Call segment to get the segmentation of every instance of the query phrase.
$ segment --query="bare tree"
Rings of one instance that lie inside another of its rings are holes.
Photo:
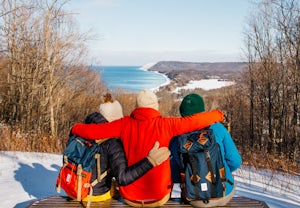
[[[3,44],[2,56],[5,63],[0,69],[4,75],[1,79],[1,92],[0,96],[4,98],[1,104],[3,110],[1,116],[3,120],[13,126],[18,126],[23,132],[33,132],[40,135],[49,133],[53,137],[68,131],[75,119],[82,119],[87,111],[95,110],[95,106],[100,104],[98,98],[105,87],[96,71],[90,70],[85,62],[87,54],[86,41],[92,37],[87,33],[79,33],[73,20],[71,15],[63,11],[63,7],[68,0],[32,0],[28,1],[22,0],[6,0],[1,2],[0,19],[1,24],[0,35]],[[32,136],[30,140],[32,146],[37,145],[35,140]],[[90,100],[96,103],[88,102]]]
[[[263,151],[271,152],[279,154],[286,152],[291,152],[294,160],[299,151],[299,138],[298,134],[299,118],[299,46],[300,39],[299,32],[299,6],[297,1],[291,0],[285,0],[271,1],[265,0],[260,3],[255,15],[251,16],[245,35],[246,56],[248,59],[248,70],[247,74],[249,90],[250,109],[250,134],[253,144],[259,145]],[[262,148],[266,143],[267,149]]]

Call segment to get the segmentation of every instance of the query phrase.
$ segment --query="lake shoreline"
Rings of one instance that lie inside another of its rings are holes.
[[[199,88],[206,91],[236,84],[235,81],[236,81],[235,77],[237,73],[241,68],[229,70],[229,65],[226,70],[222,69],[209,71],[203,70],[186,70],[171,67],[167,70],[160,69],[156,64],[150,63],[143,66],[105,66],[101,67],[100,75],[106,83],[109,90],[123,90],[127,93],[138,93],[142,89],[149,89],[155,92],[162,92],[162,91],[179,94],[181,90],[193,90]],[[107,72],[107,77],[103,76],[103,72]],[[100,67],[94,67],[99,69]]]
[[[117,90],[122,90],[127,93],[138,93],[142,89],[150,89],[156,92],[160,87],[168,85],[171,81],[165,74],[154,71],[150,71],[143,69],[139,66],[95,66],[92,68],[98,71],[101,78],[104,82],[107,88],[112,91]]]

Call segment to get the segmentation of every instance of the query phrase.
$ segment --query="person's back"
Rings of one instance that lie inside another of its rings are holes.
[[[101,172],[108,171],[107,176],[97,184],[94,186],[93,191],[92,202],[103,201],[111,198],[111,193],[110,193],[112,177],[115,177],[118,184],[123,186],[128,185],[154,167],[157,163],[159,164],[163,161],[168,158],[169,152],[167,149],[155,149],[151,147],[154,154],[159,154],[159,158],[155,158],[155,156],[151,156],[150,151],[148,155],[148,153],[142,158],[131,164],[134,166],[132,166],[128,165],[122,144],[120,140],[112,138],[107,140],[99,140],[99,151],[101,155],[100,168]],[[87,116],[85,123],[90,124],[104,123],[108,121],[112,121],[121,118],[123,115],[121,105],[117,101],[113,101],[111,97],[105,97],[104,103],[100,105],[100,110],[101,114],[97,112],[95,112]],[[92,181],[94,181],[97,177],[98,166],[94,165],[92,176]],[[84,201],[88,201],[88,197],[82,200]]]
[[[170,128],[167,124],[166,126],[164,120],[159,113],[151,108],[137,108],[131,115],[136,119],[128,119],[125,130],[121,135],[121,140],[124,145],[124,149],[128,158],[129,166],[145,156],[145,152],[149,151],[153,143],[158,140],[161,146],[168,146],[169,142],[169,137],[171,137],[169,130],[163,131]],[[162,198],[171,191],[170,170],[170,166],[169,162],[165,162],[151,171],[150,171],[144,176],[128,186],[120,186],[120,193],[130,200],[137,200],[150,199],[157,200]]]
[[[222,123],[214,123],[209,128],[213,130],[216,141],[219,145],[226,173],[225,173],[227,180],[225,183],[226,188],[225,197],[218,200],[210,200],[209,204],[205,204],[200,200],[190,201],[191,204],[196,207],[209,207],[220,206],[224,205],[233,197],[234,193],[234,179],[232,173],[235,170],[240,167],[242,160],[240,155],[232,139],[230,134]],[[200,95],[194,94],[190,94],[185,96],[181,103],[180,108],[180,113],[183,117],[190,116],[196,113],[204,112],[204,104],[203,100]],[[184,134],[178,136],[172,140],[172,146],[170,146],[172,157],[178,158],[178,148],[178,140],[182,139],[186,135]],[[178,177],[179,172],[178,169],[183,168],[176,165],[176,161],[174,160],[171,162],[172,166],[172,176],[175,182],[179,182]]]
[[[185,118],[170,118],[162,117],[158,110],[158,103],[157,98],[153,92],[145,90],[139,93],[137,99],[137,108],[128,116],[113,122],[100,125],[90,125],[76,124],[73,128],[73,133],[86,138],[97,139],[109,137],[120,137],[128,160],[128,164],[131,165],[145,156],[152,146],[155,141],[159,141],[162,147],[168,147],[170,141],[173,136],[205,127],[215,122],[223,120],[223,114],[218,111],[200,114]],[[169,160],[156,167],[131,184],[126,186],[120,186],[120,191],[127,203],[133,206],[147,206],[148,203],[156,202],[157,206],[164,204],[169,198],[172,187],[170,173],[170,161]],[[103,132],[104,128],[108,131]]]

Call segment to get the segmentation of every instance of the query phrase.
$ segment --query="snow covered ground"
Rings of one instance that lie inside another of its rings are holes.
[[[200,88],[204,90],[207,90],[216,89],[232,85],[236,84],[235,82],[226,80],[212,79],[202,79],[200,80],[192,80],[188,82],[185,86],[181,87],[177,87],[173,92],[173,93],[177,93],[181,90],[189,90],[193,89]]]
[[[25,207],[33,200],[40,198],[48,197],[54,195],[59,195],[55,190],[55,183],[57,175],[62,163],[62,156],[58,154],[16,152],[0,151],[0,208],[21,208]],[[247,167],[243,167],[235,172],[235,176],[238,182],[236,196],[243,196],[264,201],[272,208],[300,208],[300,177],[279,173],[274,173],[270,171],[262,170],[257,170]],[[178,196],[179,194],[179,190],[177,187],[171,195]],[[64,195],[64,193],[59,194]]]

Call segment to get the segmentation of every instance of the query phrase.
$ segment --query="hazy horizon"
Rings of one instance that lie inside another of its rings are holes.
[[[73,14],[79,25],[82,32],[90,30],[98,36],[98,40],[89,41],[89,45],[91,52],[91,58],[94,65],[133,66],[141,66],[150,62],[167,61],[208,62],[238,62],[242,61],[241,49],[243,45],[242,39],[243,39],[242,33],[251,4],[248,0],[243,1],[237,0],[230,0],[225,2],[220,0],[214,0],[208,1],[200,0],[178,1],[166,0],[162,1],[156,0],[149,1],[141,0],[91,0],[87,1],[73,0],[66,4],[65,9]]]

